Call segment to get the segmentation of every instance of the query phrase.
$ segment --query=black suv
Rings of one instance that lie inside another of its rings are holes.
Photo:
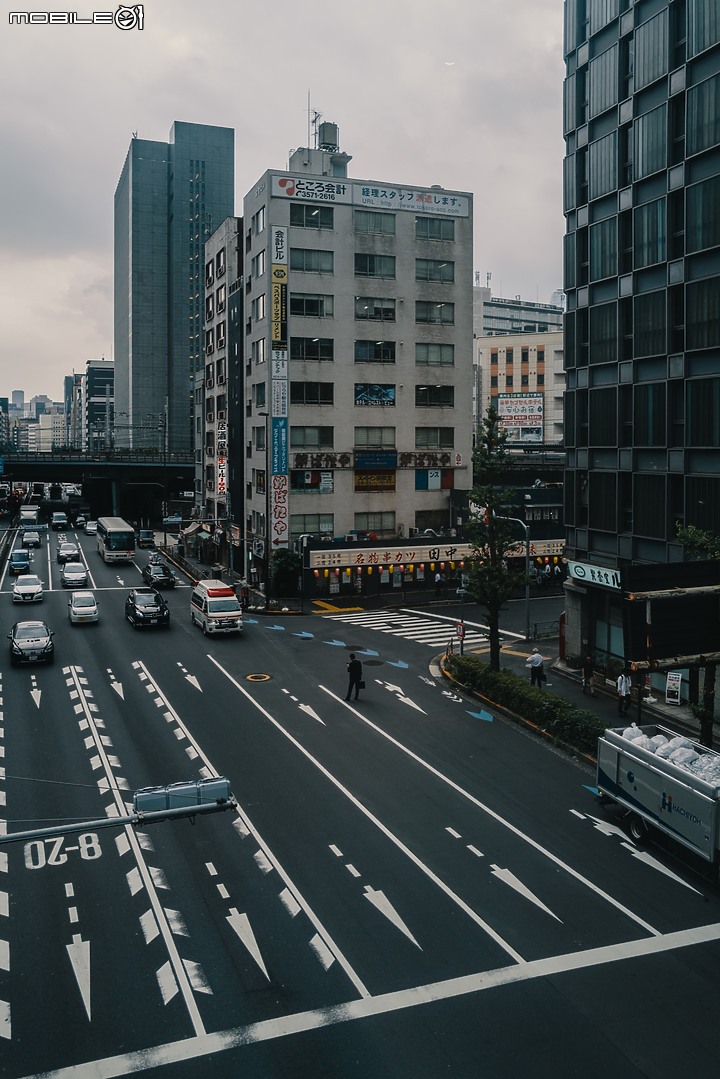
[[[149,586],[153,588],[174,588],[176,583],[176,578],[167,565],[160,563],[151,561],[141,571],[144,582]]]
[[[164,599],[155,589],[146,587],[138,587],[132,589],[128,594],[125,605],[125,618],[137,629],[148,626],[161,626],[169,629],[170,621],[170,611]]]

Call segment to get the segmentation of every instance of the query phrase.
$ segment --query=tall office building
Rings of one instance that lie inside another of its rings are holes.
[[[115,194],[114,315],[114,341],[117,444],[157,447],[159,429],[170,451],[190,451],[193,447],[193,376],[203,366],[204,266],[204,241],[232,211],[234,196],[234,131],[229,128],[174,122],[168,143],[132,138]]]
[[[268,550],[282,550],[305,534],[330,537],[358,534],[403,538],[425,528],[441,529],[452,525],[451,492],[472,487],[472,383],[473,359],[472,194],[447,189],[347,178],[348,155],[339,150],[337,126],[320,124],[318,146],[294,151],[287,171],[266,171],[244,198],[246,498],[244,534],[253,539],[254,565],[265,563]],[[351,568],[339,561],[334,568],[350,575]]]
[[[587,649],[616,658],[629,654],[621,585],[639,568],[649,568],[661,578],[660,565],[676,564],[664,572],[669,584],[683,577],[684,548],[677,542],[677,523],[720,533],[720,5],[711,0],[565,0],[565,288],[566,446],[569,460],[565,486],[568,556],[579,568],[567,596],[567,651],[577,656]]]

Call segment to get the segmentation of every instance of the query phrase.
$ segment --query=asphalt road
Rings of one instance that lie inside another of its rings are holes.
[[[36,552],[34,568],[49,586],[43,603],[20,615],[0,580],[0,605],[8,631],[14,617],[45,617],[57,633],[55,666],[11,670],[2,650],[0,831],[10,833],[65,822],[88,821],[82,832],[0,845],[0,1073],[4,1076],[241,1075],[256,1079],[476,1076],[645,1076],[715,1069],[720,910],[719,891],[659,850],[638,851],[594,797],[592,772],[456,693],[438,675],[433,632],[449,628],[438,610],[399,617],[248,617],[242,638],[208,639],[190,624],[188,587],[169,593],[172,629],[135,631],[122,617],[127,587],[140,581],[137,568],[104,566],[90,537],[80,537],[100,605],[99,625],[70,627],[54,560],[55,535],[51,554]],[[92,825],[126,812],[138,787],[226,775],[238,801],[238,810],[135,830]],[[347,653],[360,654],[367,686],[358,702],[345,703]],[[524,643],[507,634],[520,663]]]

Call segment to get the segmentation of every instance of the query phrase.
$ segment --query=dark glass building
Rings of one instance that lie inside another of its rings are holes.
[[[586,649],[612,657],[627,656],[627,621],[623,628],[622,591],[635,566],[664,566],[667,581],[682,580],[685,552],[677,540],[678,523],[720,533],[720,2],[709,0],[566,0],[564,129],[566,144],[564,181],[566,314],[564,347],[567,387],[565,405],[567,556],[581,568],[567,591],[567,655],[582,655]]]

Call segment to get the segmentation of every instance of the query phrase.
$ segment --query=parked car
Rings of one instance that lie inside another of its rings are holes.
[[[79,548],[76,543],[69,541],[59,543],[56,554],[56,558],[58,563],[76,562],[79,558],[80,554]]]
[[[10,643],[10,662],[12,667],[24,663],[37,663],[44,662],[50,664],[54,662],[54,653],[53,634],[46,623],[42,621],[23,621],[15,624],[8,636]]]
[[[97,520],[86,520],[84,527],[85,534],[97,534]]]
[[[145,583],[149,586],[155,588],[174,588],[176,584],[176,576],[165,563],[151,562],[142,569],[142,576]]]
[[[61,583],[63,587],[76,588],[86,588],[88,583],[88,575],[86,567],[81,562],[68,562],[64,564],[61,574]]]
[[[29,572],[30,568],[31,556],[27,549],[17,548],[11,552],[8,561],[8,570],[11,575],[18,575]]]
[[[41,544],[41,541],[39,533],[35,531],[28,531],[23,533],[21,544],[25,549],[36,548],[40,548]]]
[[[165,600],[155,589],[148,587],[136,587],[131,590],[126,598],[125,609],[125,618],[137,629],[149,626],[161,626],[169,628],[170,622],[170,612]]]
[[[68,606],[68,613],[70,624],[89,623],[97,622],[99,617],[98,605],[93,591],[80,590],[72,593]]]
[[[155,544],[154,531],[151,529],[140,529],[137,535],[137,544],[138,548],[154,548]]]
[[[43,598],[43,584],[39,577],[28,573],[24,573],[17,577],[13,590],[13,603],[40,602]]]

